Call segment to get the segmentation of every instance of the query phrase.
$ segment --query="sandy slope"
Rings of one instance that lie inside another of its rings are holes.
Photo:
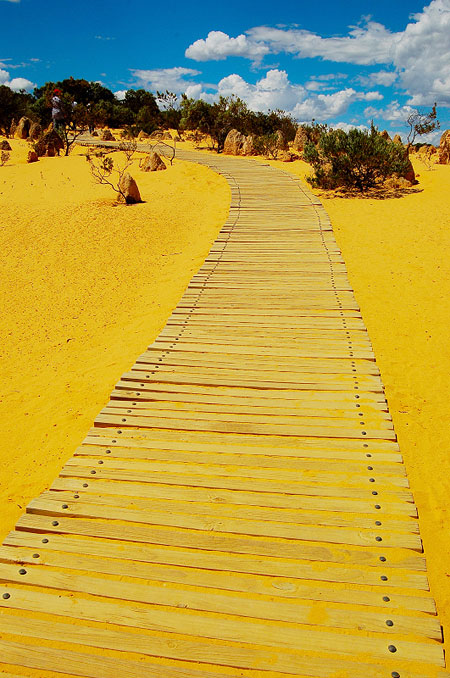
[[[11,529],[28,502],[47,486],[84,437],[120,375],[130,367],[163,326],[194,272],[199,268],[226,217],[229,203],[229,190],[225,180],[204,167],[177,161],[164,172],[142,173],[137,166],[131,171],[137,180],[145,203],[128,207],[115,205],[114,193],[109,188],[94,184],[83,156],[43,159],[29,166],[23,163],[28,144],[13,140],[14,151],[8,164],[0,169],[0,306],[1,310],[0,339],[2,366],[0,373],[1,412],[0,443],[0,538]]]

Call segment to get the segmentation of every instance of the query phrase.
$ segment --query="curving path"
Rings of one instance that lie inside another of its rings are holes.
[[[230,214],[200,271],[195,275],[159,337],[122,377],[84,442],[49,489],[31,503],[0,551],[0,671],[22,676],[61,675],[95,678],[251,678],[312,677],[335,678],[446,678],[440,625],[428,586],[416,512],[369,339],[328,219],[318,199],[290,174],[248,160],[179,151],[179,157],[206,164],[226,177],[233,191]]]

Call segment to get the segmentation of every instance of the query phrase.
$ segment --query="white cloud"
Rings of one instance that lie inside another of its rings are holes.
[[[370,106],[365,109],[364,113],[367,119],[372,118],[382,119],[393,122],[398,121],[405,122],[409,115],[415,112],[415,109],[408,105],[403,106],[397,101],[393,101],[384,109],[377,109]]]
[[[21,90],[26,90],[28,91],[36,87],[36,84],[25,78],[20,77],[11,79],[9,72],[5,70],[0,68],[0,85],[4,85],[17,92]]]
[[[371,129],[365,125],[359,125],[342,122],[338,123],[330,126],[334,129],[340,129],[346,132],[347,132],[352,129],[357,129],[361,131],[368,131]]]
[[[413,16],[414,21],[408,24],[396,46],[393,61],[399,72],[401,85],[411,97],[408,103],[412,105],[427,106],[432,105],[436,100],[439,105],[450,106],[450,0],[434,0],[420,13]]]
[[[392,48],[397,38],[397,34],[392,33],[379,23],[369,21],[362,27],[352,27],[347,36],[341,37],[324,38],[313,32],[301,29],[285,29],[262,26],[252,28],[235,39],[220,31],[211,31],[206,38],[198,40],[188,47],[184,55],[197,61],[220,60],[232,56],[241,56],[257,62],[267,54],[286,53],[292,54],[300,58],[317,57],[337,62],[348,62],[360,64],[390,63],[392,59]]]
[[[319,58],[329,61],[365,65],[383,64],[392,66],[394,70],[383,70],[364,76],[360,82],[365,85],[390,87],[395,81],[410,97],[410,105],[429,106],[436,102],[441,106],[450,106],[450,0],[432,0],[421,12],[412,15],[403,31],[393,32],[381,24],[366,18],[360,26],[350,28],[347,35],[336,37],[324,37],[302,28],[257,26],[234,38],[221,31],[211,31],[206,38],[198,40],[187,48],[186,56],[197,61],[218,60],[233,56],[240,56],[259,64],[265,55],[281,53],[289,54],[296,58]],[[320,91],[320,86],[312,83],[320,78],[313,78],[307,86],[312,91]]]
[[[286,111],[298,120],[327,120],[345,113],[352,103],[358,101],[375,101],[383,98],[379,92],[359,92],[352,88],[348,88],[329,94],[320,94],[310,93],[304,86],[290,82],[285,70],[271,69],[259,80],[254,84],[249,83],[236,73],[229,75],[219,81],[216,94],[207,93],[200,85],[193,85],[186,92],[189,96],[210,101],[217,100],[220,95],[228,97],[234,95],[244,100],[252,110],[265,112],[279,108]]]
[[[210,31],[206,39],[200,39],[196,41],[186,49],[185,56],[196,61],[221,60],[231,56],[236,56],[248,58],[257,61],[270,52],[269,47],[263,44],[259,44],[251,40],[242,34],[233,39],[222,31]]]
[[[136,80],[136,84],[140,87],[154,91],[158,90],[163,91],[167,89],[177,93],[184,92],[186,88],[193,84],[192,82],[186,79],[185,76],[190,77],[196,76],[201,73],[197,70],[181,67],[173,67],[175,68],[157,69],[150,70],[132,69],[131,71]]]
[[[397,72],[393,71],[383,71],[385,70],[371,73],[367,76],[362,76],[357,79],[362,85],[369,86],[373,86],[375,85],[380,86],[389,87],[397,80],[398,76]]]
[[[114,91],[114,95],[117,100],[122,101],[126,98],[125,97],[127,90],[119,90],[115,92]]]
[[[347,88],[331,94],[320,94],[297,103],[292,112],[295,118],[303,120],[313,119],[324,121],[344,114],[348,109],[351,103],[358,101],[364,101],[377,100],[383,97],[378,92],[358,92],[351,88]]]

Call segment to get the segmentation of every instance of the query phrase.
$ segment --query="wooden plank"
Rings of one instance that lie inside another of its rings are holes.
[[[320,678],[333,678],[338,668],[344,678],[350,678],[357,665],[367,678],[379,678],[380,660],[370,665],[360,657],[358,664],[350,660],[335,659],[331,668],[329,656],[304,656],[286,651],[279,653],[249,646],[241,647],[221,644],[217,649],[210,641],[192,641],[182,637],[141,635],[101,628],[90,629],[58,622],[38,622],[28,619],[23,627],[23,635],[48,638],[54,641],[65,641],[69,638],[88,647],[98,647],[126,651],[141,650],[143,636],[147,643],[138,662],[125,660],[119,656],[96,655],[89,652],[75,652],[70,649],[56,649],[48,645],[40,646],[0,639],[0,651],[10,659],[10,663],[48,671],[64,672],[69,671],[74,675],[90,678],[143,678],[153,675],[163,678],[223,678],[223,673],[215,673],[212,664],[230,666],[226,675],[253,678],[254,674],[242,673],[247,669],[262,668],[267,678],[280,678],[267,669],[268,665],[275,671],[281,668],[286,677],[305,675]],[[448,672],[432,669],[433,673],[408,672],[408,678],[450,678]],[[170,665],[155,663],[153,657],[160,656],[183,660],[183,664]],[[386,662],[386,673],[395,666],[405,668],[405,662]],[[201,664],[186,661],[193,657]],[[244,669],[231,669],[242,664]],[[14,624],[14,618],[9,614],[9,619]]]
[[[270,621],[287,622],[298,625],[307,625],[313,627],[319,625],[325,629],[325,633],[330,629],[362,630],[390,634],[390,630],[385,623],[386,613],[367,606],[358,611],[358,615],[349,615],[348,608],[321,602],[320,607],[325,614],[320,622],[314,621],[316,602],[251,593],[224,592],[217,589],[187,585],[185,581],[181,590],[178,585],[166,582],[163,588],[159,582],[146,581],[142,583],[136,579],[132,582],[90,576],[39,565],[27,565],[25,575],[19,574],[17,564],[0,563],[0,579],[5,582],[18,583],[76,593],[95,595],[105,599],[116,599],[145,604],[147,612],[158,612],[158,606],[169,608],[186,608],[194,611],[230,615],[247,620],[258,619]],[[431,639],[441,640],[441,632],[437,618],[429,615],[412,616],[389,610],[397,633],[402,634],[409,633]]]
[[[50,489],[72,489],[78,494],[89,487],[94,492],[102,490],[111,495],[115,494],[132,497],[195,501],[212,502],[285,509],[357,513],[385,518],[386,515],[396,517],[416,517],[417,513],[414,505],[406,503],[386,503],[382,506],[374,503],[373,497],[364,499],[328,497],[309,495],[289,495],[266,492],[247,492],[243,490],[223,488],[204,488],[186,485],[172,487],[170,484],[151,484],[121,476],[124,482],[110,482],[121,478],[120,473],[108,473],[94,478],[84,469],[78,467],[74,470],[67,468],[61,478],[55,480]],[[376,506],[380,506],[381,511],[376,509]]]
[[[181,407],[173,403],[171,407],[161,407],[157,404],[145,403],[134,406],[116,401],[111,401],[103,408],[102,413],[120,415],[127,418],[131,415],[141,417],[160,417],[214,421],[247,423],[295,425],[343,427],[347,429],[354,427],[374,428],[386,431],[393,431],[392,422],[380,416],[364,416],[364,420],[356,417],[332,417],[325,413],[316,412],[309,415],[300,411],[295,414],[283,416],[282,414],[265,410],[261,413],[250,412],[245,414],[241,414],[237,412],[219,411],[211,407],[207,408]]]
[[[433,598],[428,593],[428,578],[420,572],[386,566],[390,586],[380,580],[378,568],[372,567],[362,568],[351,565],[331,564],[319,568],[312,562],[291,559],[269,558],[262,559],[244,555],[166,546],[138,545],[128,542],[125,547],[119,542],[94,538],[82,539],[65,535],[13,531],[6,537],[5,544],[15,546],[14,551],[24,556],[19,562],[28,562],[23,547],[27,546],[35,563],[35,553],[39,554],[38,562],[56,564],[58,556],[66,559],[66,566],[81,570],[90,570],[100,561],[99,569],[118,574],[125,568],[127,576],[142,576],[147,579],[179,581],[182,576],[194,584],[200,581],[202,586],[211,586],[225,590],[243,590],[313,600],[353,604],[381,606],[386,609],[408,609],[437,614]],[[383,600],[378,587],[389,593],[389,605]],[[333,584],[357,584],[359,588],[339,587]],[[396,592],[398,588],[409,590],[408,595]],[[94,557],[94,565],[88,565]]]
[[[328,458],[353,458],[401,462],[403,458],[398,454],[399,448],[397,442],[372,440],[365,442],[353,439],[346,439],[342,440],[330,438],[326,440],[304,437],[296,437],[264,436],[224,433],[159,430],[152,431],[115,428],[107,430],[103,428],[95,427],[88,432],[92,439],[97,438],[107,439],[110,445],[120,445],[122,440],[136,439],[143,441],[165,441],[191,443],[202,446],[199,450],[215,449],[210,445],[217,445],[222,449],[238,451],[244,450],[248,453],[265,454]]]
[[[135,496],[131,502],[129,496],[92,494],[85,490],[81,492],[81,501],[90,504],[98,504],[116,509],[121,508],[146,511],[167,511],[186,515],[193,514],[212,518],[229,517],[241,520],[248,520],[280,522],[290,523],[296,525],[317,525],[326,526],[369,529],[374,530],[377,525],[372,516],[343,514],[337,511],[331,512],[320,511],[308,512],[304,510],[282,509],[276,509],[272,507],[259,507],[240,505],[238,510],[235,504],[211,503],[196,501],[184,501],[179,498],[169,501],[165,499],[150,499]],[[419,534],[417,520],[392,518],[383,516],[381,523],[383,533],[389,531]],[[80,498],[74,496],[73,492],[57,491],[46,491],[39,496],[41,500],[52,501],[69,506],[68,512]]]
[[[207,531],[213,530],[217,533],[228,533],[288,539],[297,542],[305,541],[362,546],[371,546],[381,542],[384,549],[395,548],[410,548],[422,552],[421,538],[416,534],[391,530],[387,532],[381,527],[373,525],[370,529],[328,526],[318,524],[313,526],[299,523],[294,525],[283,522],[240,519],[227,516],[218,516],[193,513],[178,513],[165,502],[164,506],[148,508],[144,513],[138,510],[114,506],[112,502],[105,505],[92,503],[86,498],[62,503],[39,498],[30,502],[26,512],[57,517],[65,516],[79,518],[118,520],[147,525],[157,525]]]
[[[124,526],[113,521],[100,521],[63,517],[56,521],[47,516],[26,513],[18,521],[17,528],[48,533],[66,534],[118,540],[122,542],[134,542],[164,546],[173,546],[250,555],[280,558],[289,558],[330,563],[348,564],[350,556],[354,565],[379,567],[381,547],[370,546],[364,547],[346,546],[335,544],[317,544],[302,542],[300,546],[292,540],[246,536],[208,531],[178,529],[155,525],[150,527],[129,523]],[[391,566],[411,570],[425,571],[425,561],[418,553],[410,549],[392,548]]]
[[[349,632],[345,634],[322,630],[318,631],[298,624],[277,622],[256,623],[237,616],[231,619],[224,616],[206,616],[194,610],[179,608],[175,611],[161,606],[128,607],[126,617],[123,613],[123,605],[99,600],[94,601],[61,594],[57,595],[19,589],[7,589],[13,592],[8,600],[0,599],[0,606],[71,616],[81,615],[83,619],[102,622],[115,623],[134,628],[155,629],[213,639],[240,642],[290,650],[334,653],[343,657],[364,654],[372,660],[389,658],[390,631],[380,636],[363,636]],[[404,640],[400,637],[396,645],[399,659],[426,662],[441,667],[445,666],[442,647],[438,641]],[[361,624],[365,625],[367,612],[360,612]],[[33,634],[38,636],[39,630],[34,627]],[[60,575],[62,582],[68,579]],[[135,652],[140,645],[134,645]],[[0,617],[0,625],[4,618]]]
[[[144,428],[159,428],[168,429],[238,433],[259,435],[300,436],[308,436],[328,438],[353,438],[362,440],[371,439],[396,440],[396,436],[393,430],[379,430],[365,426],[364,430],[353,428],[301,424],[297,425],[273,424],[269,423],[265,424],[246,422],[215,421],[211,420],[189,419],[149,416],[135,416],[129,413],[125,416],[107,413],[100,413],[95,420],[95,424],[100,426],[104,425],[113,426]],[[174,376],[175,384],[178,378]]]
[[[151,392],[178,394],[184,397],[184,394],[197,395],[206,398],[216,398],[210,402],[218,402],[220,398],[234,398],[239,404],[272,402],[281,403],[287,403],[291,406],[305,401],[314,402],[314,401],[327,402],[334,406],[339,406],[343,403],[355,406],[360,403],[363,407],[368,404],[378,405],[387,410],[387,405],[384,395],[376,392],[361,392],[357,394],[349,392],[315,391],[309,388],[307,392],[293,388],[279,389],[240,387],[231,387],[216,385],[177,384],[163,383],[145,380],[139,383],[133,383],[142,379],[143,374],[135,371],[124,374],[115,387],[119,390],[124,389],[128,390],[132,389],[136,396]]]

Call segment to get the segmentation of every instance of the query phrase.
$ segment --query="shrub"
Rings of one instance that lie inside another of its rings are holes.
[[[276,160],[279,150],[279,146],[277,134],[273,133],[255,137],[253,140],[253,144],[255,152],[259,155],[263,155],[271,158]]]
[[[398,145],[380,136],[377,130],[372,124],[370,132],[352,129],[348,132],[341,130],[330,130],[321,134],[317,146],[310,142],[305,145],[304,154],[304,159],[312,165],[315,173],[307,179],[311,185],[331,189],[339,187],[348,187],[363,191],[374,187],[392,175],[404,176],[409,168],[409,161],[404,149]]]

